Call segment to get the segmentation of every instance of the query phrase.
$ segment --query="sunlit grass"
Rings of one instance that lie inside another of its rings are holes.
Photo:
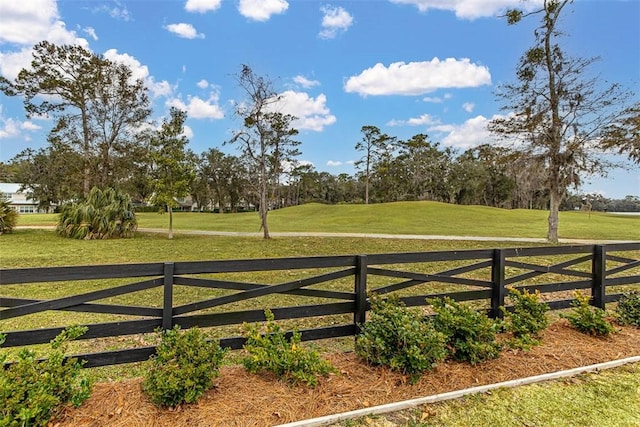
[[[640,364],[636,363],[624,367],[551,382],[546,382],[510,389],[498,389],[488,393],[473,395],[459,399],[425,406],[419,408],[386,415],[366,417],[341,423],[335,426],[361,426],[380,427],[384,426],[443,427],[496,426],[513,427],[519,426],[590,427],[634,427],[640,425]]]
[[[540,210],[510,210],[478,206],[453,205],[435,202],[398,202],[391,203],[364,205],[326,205],[314,203],[271,211],[268,215],[270,232],[316,232],[361,233],[439,235],[542,238],[546,237],[548,212]],[[561,238],[606,240],[640,240],[640,217],[607,215],[602,213],[571,212],[560,212],[560,227],[559,234]],[[260,221],[256,212],[233,214],[191,213],[174,213],[174,226],[175,230],[208,230],[234,232],[260,232]],[[168,216],[155,213],[138,213],[139,227],[168,229]],[[53,214],[35,214],[19,216],[18,225],[54,225],[57,219]]]

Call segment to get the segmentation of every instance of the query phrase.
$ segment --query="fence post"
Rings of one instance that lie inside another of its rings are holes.
[[[592,296],[591,305],[604,309],[606,304],[605,296],[606,294],[606,247],[603,245],[594,245],[592,261],[592,285],[591,292]]]
[[[356,329],[356,336],[359,332],[359,325],[365,324],[366,316],[367,294],[367,255],[358,255],[356,258],[355,286],[354,285],[355,299],[354,322]]]
[[[500,307],[505,305],[505,296],[506,292],[505,287],[505,253],[503,249],[493,249],[492,268],[492,282],[491,305],[491,309],[490,316],[493,318],[502,318],[503,314]]]
[[[162,328],[165,330],[170,330],[173,326],[173,293],[174,271],[174,263],[169,262],[164,264],[164,282],[163,286],[164,290],[163,299],[163,305]]]

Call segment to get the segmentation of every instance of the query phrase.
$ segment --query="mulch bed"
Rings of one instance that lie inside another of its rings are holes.
[[[141,391],[141,379],[96,384],[90,399],[79,408],[68,408],[53,425],[61,426],[268,426],[348,411],[362,408],[552,372],[640,355],[640,328],[623,327],[609,338],[598,338],[581,334],[570,328],[565,319],[551,325],[543,334],[543,344],[527,352],[507,350],[502,352],[500,358],[474,366],[453,362],[442,363],[434,370],[426,374],[415,384],[409,384],[407,377],[382,367],[371,367],[361,362],[354,353],[341,353],[325,355],[341,373],[321,380],[317,388],[291,387],[271,377],[249,374],[240,366],[222,367],[215,389],[211,390],[196,404],[182,406],[172,409],[160,409],[151,404]]]

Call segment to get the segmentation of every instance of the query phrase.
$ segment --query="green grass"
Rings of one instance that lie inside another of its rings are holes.
[[[205,236],[180,234],[170,241],[162,234],[137,233],[133,239],[94,241],[82,241],[60,238],[51,230],[20,229],[0,237],[0,268],[226,259],[449,250],[522,246],[517,243],[468,241],[301,237],[264,240],[259,237]],[[511,211],[480,207],[456,206],[427,202],[375,205],[355,205],[329,206],[314,204],[270,212],[271,231],[337,232],[542,237],[546,234],[546,211]],[[438,417],[421,420],[421,413],[403,413],[405,425],[566,425],[552,417],[564,413],[558,419],[595,421],[584,425],[624,425],[625,419],[613,417],[614,412],[634,421],[638,419],[637,391],[640,369],[637,364],[634,371],[606,378],[605,384],[594,388],[584,387],[590,394],[575,394],[576,405],[568,404],[568,412],[559,412],[561,404],[550,403],[568,396],[574,398],[569,382],[528,388],[511,391],[500,391],[438,406]],[[640,218],[568,212],[561,215],[561,236],[567,238],[640,240]],[[223,214],[178,213],[175,217],[175,229],[259,232],[257,213]],[[70,283],[65,286],[35,285],[2,286],[3,295],[18,294],[25,297],[44,298],[77,293],[112,286],[119,281]],[[90,318],[78,313],[54,313],[63,317],[24,317],[0,322],[0,330],[26,329],[56,322],[69,323],[68,315],[75,322],[88,322]],[[126,337],[78,342],[77,351],[96,351],[149,344],[149,336]],[[92,369],[92,376],[99,381],[141,375],[145,365],[141,363]],[[280,283],[310,272],[271,272],[253,279],[266,283]],[[167,216],[149,213],[139,215],[140,227],[167,228]],[[56,215],[20,215],[19,225],[55,225]],[[126,304],[154,305],[155,295],[138,293],[119,301]],[[202,298],[202,289],[191,288],[176,291],[176,299],[190,301]],[[322,347],[329,350],[352,345],[352,339],[334,341],[338,345]],[[541,418],[536,418],[536,406],[554,408]],[[279,296],[278,305],[297,304],[290,296]],[[608,408],[602,415],[592,413],[592,407]],[[337,285],[353,287],[351,280]],[[436,263],[432,267],[437,271],[444,266]],[[476,415],[464,419],[467,411]],[[594,395],[600,405],[593,405]]]
[[[634,427],[640,425],[640,363],[598,373],[586,374],[558,381],[541,383],[510,389],[499,389],[488,393],[469,396],[464,398],[382,416],[372,416],[340,423],[339,426],[382,426],[445,427],[494,426],[509,427],[514,426],[595,427]]]
[[[270,232],[323,232],[405,234],[542,238],[546,236],[548,212],[539,210],[509,210],[487,207],[454,205],[435,202],[399,202],[392,203],[365,205],[335,205],[309,204],[272,211],[268,217]],[[640,217],[578,212],[560,212],[560,238],[607,240],[640,240]],[[201,230],[259,232],[259,219],[256,212],[238,214],[176,213],[174,217],[174,229],[179,230]],[[155,213],[138,213],[139,227],[168,228],[168,216]],[[54,225],[56,220],[55,214],[20,215],[18,225]]]

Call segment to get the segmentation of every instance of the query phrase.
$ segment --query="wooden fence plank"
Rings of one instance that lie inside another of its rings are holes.
[[[548,272],[543,269],[539,271],[533,271],[514,276],[506,279],[506,285],[508,286],[512,284],[532,278],[537,277]],[[563,269],[567,267],[591,260],[593,255],[588,255],[582,257],[570,260],[555,264],[552,267],[555,269]],[[517,266],[517,262],[512,265],[512,261],[506,260],[507,266]],[[592,277],[588,272],[585,277]]]
[[[36,313],[49,310],[57,310],[87,302],[130,293],[153,288],[158,286],[158,278],[146,281],[129,284],[86,293],[52,300],[47,300],[15,307],[0,311],[0,320]]]
[[[227,303],[220,304],[220,300],[226,297],[216,297],[210,299],[182,305],[174,308],[174,315],[180,315],[186,313],[222,305]],[[305,286],[309,286],[326,282],[346,277],[345,271],[338,271],[298,280],[290,283],[298,283],[300,287]],[[322,291],[316,290],[313,292],[305,292],[306,296],[312,295],[326,297],[330,296],[339,298],[354,299],[353,294],[347,293],[340,293],[329,291]],[[273,287],[278,285],[253,285],[247,290],[256,290],[260,289],[267,290],[273,290]],[[285,292],[267,292],[265,295],[273,293],[283,293],[301,295],[302,289],[295,289]],[[245,298],[241,297],[247,292],[232,294],[238,298],[236,301],[241,301],[252,297]],[[225,296],[230,297],[231,295]]]
[[[90,266],[56,267],[34,268],[0,269],[0,285],[64,281],[87,280],[136,277],[159,276],[163,274],[163,263],[146,263],[144,264],[125,264]]]
[[[114,314],[130,315],[139,316],[158,317],[162,317],[162,309],[158,308],[138,306],[128,306],[112,304],[85,303],[67,307],[58,310],[61,311],[67,311],[93,313]],[[28,299],[5,297],[0,298],[0,307],[13,307],[40,302],[47,300]]]
[[[87,326],[88,330],[85,334],[79,337],[78,340],[130,335],[141,333],[150,333],[162,325],[161,319],[145,319],[140,320],[113,322],[94,324],[86,324],[80,326]],[[47,343],[57,336],[65,328],[61,327],[14,331],[6,331],[2,332],[6,335],[6,340],[2,347],[11,347]]]

